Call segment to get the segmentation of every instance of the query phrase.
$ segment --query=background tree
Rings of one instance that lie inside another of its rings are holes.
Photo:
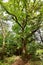
[[[5,11],[1,6],[0,4],[0,59],[3,59],[4,57],[5,51],[6,41],[6,37],[8,33],[8,28],[9,26],[6,21],[8,20],[8,15],[7,14],[5,15],[6,12]]]

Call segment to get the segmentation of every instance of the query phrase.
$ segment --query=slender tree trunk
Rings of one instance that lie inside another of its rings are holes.
[[[5,39],[6,35],[5,28],[4,22],[1,20],[0,24],[1,23],[2,34],[3,38],[3,43],[2,48],[6,47],[5,46]]]
[[[23,26],[22,31],[22,53],[23,57],[25,57],[26,51],[26,40],[24,36],[24,32],[25,26],[25,21],[22,22],[22,28]]]
[[[4,49],[5,45],[5,30],[3,30],[3,46],[2,46]],[[4,29],[4,28],[3,27],[3,29]]]
[[[4,48],[5,44],[5,36],[6,38],[5,30],[5,26],[3,22],[1,22],[1,28],[2,30],[3,42],[2,48]]]
[[[22,44],[23,44],[22,50],[23,48],[22,53],[25,54],[26,52],[26,42],[23,38],[22,40]]]
[[[5,26],[3,22],[1,20],[1,27],[2,31],[3,41],[2,50],[1,57],[2,61],[4,59],[5,49],[5,35],[6,37],[5,30]]]

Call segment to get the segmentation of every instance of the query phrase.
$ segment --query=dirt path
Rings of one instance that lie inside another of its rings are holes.
[[[30,65],[30,63],[28,61],[27,63],[24,61],[18,56],[15,58],[15,62],[11,65]]]

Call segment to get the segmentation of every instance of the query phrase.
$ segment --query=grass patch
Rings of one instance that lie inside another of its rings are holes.
[[[15,61],[15,57],[17,56],[14,56],[10,57],[8,59],[8,57],[3,60],[0,60],[0,65],[10,65]]]

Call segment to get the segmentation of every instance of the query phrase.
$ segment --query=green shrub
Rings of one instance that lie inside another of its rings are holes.
[[[39,58],[42,60],[43,60],[43,49],[38,49],[36,52],[36,54],[38,57]]]

